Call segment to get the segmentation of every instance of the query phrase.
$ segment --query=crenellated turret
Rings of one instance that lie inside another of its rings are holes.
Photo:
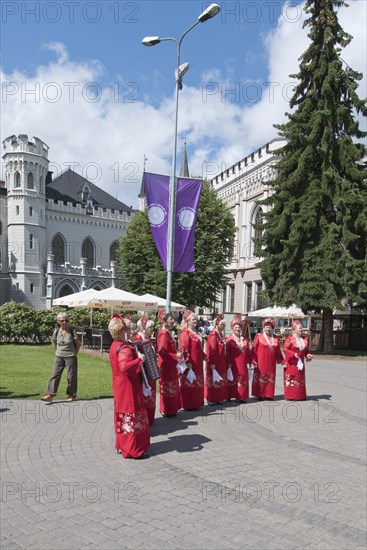
[[[43,305],[39,297],[44,296],[46,257],[45,259],[46,241],[45,216],[46,205],[45,182],[49,164],[48,155],[48,146],[38,138],[34,136],[30,141],[25,133],[18,136],[10,136],[3,141],[5,177],[7,192],[8,216],[8,246],[9,254],[8,261],[11,274],[11,280],[10,298],[17,301],[21,299],[37,307]]]

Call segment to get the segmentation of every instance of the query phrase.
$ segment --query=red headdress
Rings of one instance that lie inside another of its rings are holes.
[[[194,312],[190,310],[189,310],[185,310],[183,314],[183,320],[186,324],[188,319]]]
[[[149,319],[144,315],[138,320],[137,325],[138,329],[142,331],[145,331]]]
[[[172,316],[169,312],[165,312],[163,308],[162,310],[159,310],[158,315],[158,321],[162,324],[164,324],[170,316],[171,318]]]
[[[108,326],[108,330],[110,331],[111,335],[114,340],[119,338],[121,335],[121,331],[126,331],[126,324],[124,320],[118,313],[114,313],[116,314],[113,314]]]
[[[232,330],[235,324],[239,324],[242,328],[243,322],[240,317],[236,316],[234,316],[230,324],[230,327]]]
[[[112,317],[111,315],[111,319],[116,318],[122,320],[123,320],[120,314],[116,313],[113,313]]]
[[[126,327],[131,329],[135,327],[135,325],[130,315],[125,315],[123,319],[123,320],[125,323]]]
[[[262,327],[265,327],[263,326],[270,324],[274,329],[275,325],[275,322],[273,318],[265,318],[262,323]]]
[[[216,327],[217,327],[222,320],[224,320],[224,318],[223,314],[219,314],[215,319],[213,324],[215,328]]]
[[[291,324],[292,331],[296,331],[295,330],[297,326],[301,326],[302,328],[302,322],[299,320],[293,320]]]

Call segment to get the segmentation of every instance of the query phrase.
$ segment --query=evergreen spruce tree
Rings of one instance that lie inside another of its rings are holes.
[[[173,273],[172,300],[190,306],[210,307],[216,300],[218,292],[222,289],[226,281],[225,269],[233,254],[235,227],[234,219],[229,209],[222,203],[209,183],[204,182],[198,212],[195,236],[195,273]],[[136,213],[131,221],[125,237],[121,239],[118,257],[118,270],[122,273],[127,290],[139,294],[150,293],[165,298],[166,290],[167,274],[164,270],[152,236],[147,211]]]
[[[362,75],[352,70],[339,56],[352,39],[338,23],[337,9],[345,3],[341,0],[308,0],[304,8],[309,17],[303,25],[310,28],[310,45],[300,59],[299,73],[291,76],[299,80],[289,105],[294,110],[287,114],[288,122],[275,126],[287,141],[287,145],[281,149],[277,177],[270,185],[274,192],[261,203],[266,206],[264,231],[257,244],[262,247],[260,267],[269,302],[287,306],[294,302],[304,310],[323,311],[323,351],[331,354],[333,350],[333,309],[367,302],[366,252],[367,248],[367,197],[366,170],[362,160],[366,153],[365,145],[357,142],[367,135],[360,130],[356,114],[367,115],[366,102],[359,98],[356,91]]]

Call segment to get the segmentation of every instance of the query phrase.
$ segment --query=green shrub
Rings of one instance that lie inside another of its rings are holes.
[[[58,313],[67,311],[71,326],[81,326],[88,327],[90,324],[90,310],[86,308],[74,308],[68,309],[60,307],[49,309],[36,309],[25,304],[11,301],[6,303],[0,307],[0,338],[1,342],[21,343],[45,343],[50,341],[50,337],[57,326],[56,319]],[[94,310],[92,313],[92,321],[93,327],[102,328],[107,326],[111,316],[110,311],[106,310]]]

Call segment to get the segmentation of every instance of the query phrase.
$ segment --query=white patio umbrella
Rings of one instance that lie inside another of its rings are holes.
[[[92,289],[87,289],[87,290],[75,293],[55,299],[53,300],[52,305],[55,306],[78,307],[86,307],[90,308],[97,307],[95,308],[107,307],[97,296],[99,291]]]
[[[254,311],[248,313],[248,317],[262,317],[285,318],[303,318],[307,316],[303,313],[301,309],[294,304],[288,307],[276,306],[264,308]]]
[[[118,308],[127,311],[157,311],[158,307],[157,300],[146,299],[146,298],[114,287],[110,287],[97,292],[96,295],[96,299],[104,303],[106,307],[110,306],[113,308]]]
[[[95,289],[87,289],[87,290],[78,292],[62,297],[53,300],[52,306],[64,306],[72,308],[77,307],[82,307],[90,309],[90,325],[92,328],[92,308],[104,308],[108,307],[105,302],[96,297],[99,291]]]
[[[148,293],[145,294],[140,297],[149,300],[151,300],[158,303],[158,309],[165,309],[166,307],[166,299],[155,296]],[[171,310],[174,312],[185,311],[186,307],[184,305],[171,301]]]

